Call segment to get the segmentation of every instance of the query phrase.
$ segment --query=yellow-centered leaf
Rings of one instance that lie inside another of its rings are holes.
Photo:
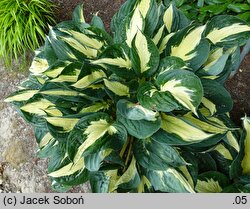
[[[237,34],[243,32],[250,31],[250,27],[246,25],[243,25],[239,23],[238,23],[225,27],[219,28],[215,28],[210,32],[208,33],[206,37],[214,44],[218,43],[229,37],[229,36]]]
[[[149,52],[147,40],[145,36],[143,35],[141,31],[138,31],[136,35],[135,42],[136,51],[137,51],[140,61],[140,65],[141,73],[142,73],[146,71],[151,67],[148,66],[149,60],[150,62],[151,53]]]
[[[26,90],[28,91],[24,91],[16,95],[9,97],[3,101],[8,102],[14,102],[14,101],[18,102],[22,101],[26,101],[34,96],[38,91],[39,90]]]
[[[126,42],[129,47],[131,47],[131,44],[134,38],[138,31],[142,30],[143,28],[143,18],[138,7],[136,7],[127,30],[126,37],[127,37]]]
[[[201,40],[203,31],[204,31],[206,26],[200,26],[191,30],[182,40],[177,46],[172,46],[171,49],[171,56],[174,56],[179,57],[185,61],[190,60],[196,56],[198,54],[195,52],[195,48],[197,47]]]
[[[191,142],[199,142],[210,137],[214,136],[214,134],[210,134],[203,131],[194,126],[193,126],[186,122],[178,118],[164,114],[162,114],[162,121],[161,128],[167,132],[170,133],[175,134],[182,138],[184,141]]]

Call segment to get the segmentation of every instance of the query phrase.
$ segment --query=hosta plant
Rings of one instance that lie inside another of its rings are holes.
[[[236,16],[245,21],[249,24],[250,22],[250,0],[172,0],[174,1],[168,0],[164,0],[165,4],[169,4],[173,1],[177,7],[177,8],[181,9],[184,13],[186,15],[191,19],[197,21],[204,22],[208,20],[210,18],[216,15],[218,15],[227,14]]]
[[[5,62],[5,63],[9,68],[12,63],[12,59],[15,58],[17,61],[19,57],[24,57],[25,53],[29,50],[34,50],[40,46],[43,41],[45,37],[45,32],[48,31],[48,26],[55,23],[53,16],[53,12],[54,4],[49,0],[1,0],[0,3],[0,56]]]
[[[95,16],[90,24],[85,22],[81,5],[75,9],[72,20],[60,23],[51,29],[42,48],[38,50],[31,66],[29,78],[19,86],[19,89],[5,100],[12,103],[26,120],[33,125],[37,142],[39,146],[38,157],[49,158],[48,171],[54,189],[64,191],[75,185],[90,181],[92,192],[202,192],[249,191],[249,161],[250,141],[249,119],[245,116],[243,129],[236,127],[228,116],[233,104],[230,95],[222,85],[238,64],[239,60],[239,48],[250,36],[250,27],[240,19],[230,16],[219,16],[212,19],[204,25],[193,24],[177,9],[172,4],[168,7],[156,0],[127,0],[113,18],[111,25],[112,34],[107,33],[100,18]]]

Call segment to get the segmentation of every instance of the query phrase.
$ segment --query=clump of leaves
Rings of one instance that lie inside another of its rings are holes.
[[[7,66],[11,66],[13,57],[17,61],[19,57],[25,57],[25,53],[29,50],[33,51],[38,48],[44,39],[46,30],[48,32],[48,24],[54,24],[53,13],[54,4],[48,0],[1,0],[0,3],[0,57],[3,58]]]
[[[113,18],[111,26],[112,36],[107,33],[100,18],[95,15],[90,24],[86,23],[80,5],[75,9],[72,20],[60,23],[51,29],[44,45],[37,53],[30,69],[30,77],[20,85],[20,89],[5,100],[15,105],[22,116],[34,126],[36,138],[39,145],[38,156],[49,158],[48,172],[54,188],[61,191],[90,180],[92,192],[204,192],[249,191],[249,135],[249,119],[244,118],[244,129],[237,128],[230,119],[228,114],[233,104],[230,95],[223,86],[224,82],[239,63],[239,47],[247,42],[250,36],[250,28],[240,19],[230,16],[219,16],[212,19],[205,25],[193,24],[174,5],[167,6],[155,0],[127,0]]]
[[[177,8],[181,9],[187,17],[193,20],[197,21],[197,20],[203,23],[204,23],[212,17],[218,15],[227,14],[236,16],[250,24],[250,0],[196,0],[164,0],[165,4],[170,4],[170,2],[174,2]]]

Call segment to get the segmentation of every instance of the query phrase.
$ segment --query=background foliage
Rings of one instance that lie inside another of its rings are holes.
[[[236,16],[249,23],[250,23],[250,1],[248,0],[174,0],[172,1],[168,0],[164,0],[165,3],[168,4],[173,1],[177,7],[182,10],[185,15],[189,18],[195,21],[198,21],[204,23],[210,18],[216,15],[227,14]]]

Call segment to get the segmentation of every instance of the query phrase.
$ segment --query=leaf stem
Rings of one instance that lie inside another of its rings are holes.
[[[130,140],[129,141],[129,137],[123,146],[121,150],[119,155],[121,156],[119,157],[123,157],[123,156],[126,150]]]
[[[132,148],[133,142],[133,137],[131,137],[129,141],[129,148],[126,158],[125,165],[126,167],[128,163],[130,158]]]

